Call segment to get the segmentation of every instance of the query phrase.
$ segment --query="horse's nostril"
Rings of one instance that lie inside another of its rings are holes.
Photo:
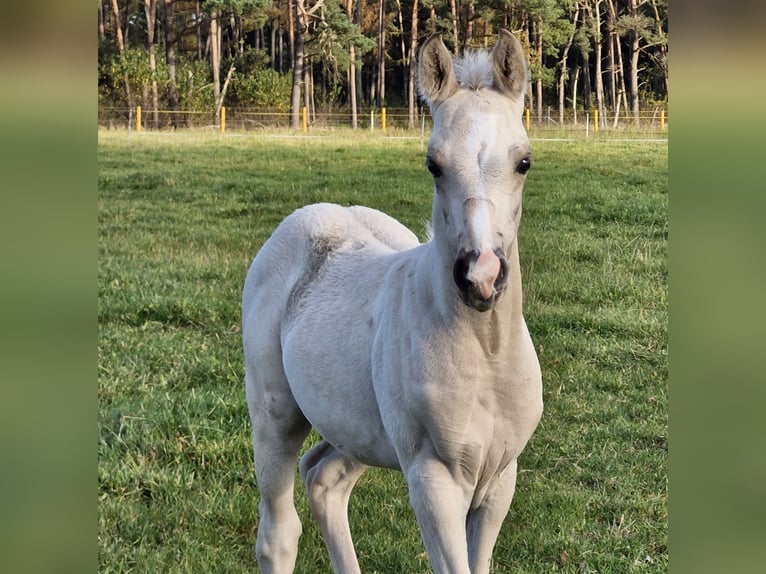
[[[494,253],[498,256],[500,263],[500,271],[495,281],[494,286],[496,291],[500,292],[504,288],[507,283],[508,279],[508,263],[506,258],[501,249],[497,249]]]
[[[470,282],[467,277],[470,267],[471,262],[478,259],[479,254],[476,250],[471,251],[461,250],[456,259],[453,269],[453,277],[456,284],[462,293],[466,293],[470,286]]]

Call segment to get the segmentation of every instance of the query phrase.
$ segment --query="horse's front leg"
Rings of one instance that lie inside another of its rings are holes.
[[[480,505],[469,512],[466,523],[469,561],[472,574],[489,574],[492,553],[504,519],[509,509],[514,494],[517,474],[517,461],[513,460],[501,473],[490,487]]]
[[[406,470],[405,475],[408,484],[410,500],[434,574],[470,574],[466,536],[466,517],[471,498],[468,488],[433,452],[420,454]]]

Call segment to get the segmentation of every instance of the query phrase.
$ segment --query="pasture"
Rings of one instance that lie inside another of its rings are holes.
[[[279,138],[256,133],[239,136],[131,134],[101,131],[98,149],[98,399],[99,403],[98,548],[99,572],[253,572],[258,492],[254,480],[239,325],[241,285],[253,256],[282,218],[300,205],[320,201],[369,205],[391,214],[423,238],[430,214],[432,178],[423,166],[426,146],[421,141],[366,137]],[[534,162],[526,183],[519,245],[523,276],[525,316],[539,355],[543,375],[545,410],[541,423],[520,459],[516,495],[494,551],[493,572],[667,572],[667,145],[652,143],[604,141],[532,141]],[[428,572],[428,564],[400,474],[372,468],[362,477],[351,498],[349,516],[363,573]],[[299,484],[295,496],[304,527],[296,573],[330,572],[329,560]]]

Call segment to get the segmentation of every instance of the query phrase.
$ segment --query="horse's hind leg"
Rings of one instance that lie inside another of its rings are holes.
[[[324,440],[307,452],[300,460],[300,474],[307,491],[312,513],[319,526],[329,553],[334,572],[339,573],[359,573],[360,571],[350,531],[348,519],[348,503],[351,491],[367,466],[349,459]]]
[[[258,533],[256,547],[256,554],[260,569],[265,574],[285,574],[293,571],[298,549],[298,542],[302,529],[293,498],[296,465],[301,447],[311,427],[296,404],[288,386],[280,361],[274,360],[278,355],[271,355],[271,362],[262,354],[262,360],[247,361],[246,372],[246,387],[252,425],[255,469],[260,496]]]

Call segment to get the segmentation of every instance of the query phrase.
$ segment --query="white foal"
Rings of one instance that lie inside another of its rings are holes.
[[[242,312],[247,398],[252,423],[255,466],[260,495],[257,555],[262,572],[288,573],[294,569],[301,527],[293,502],[293,480],[298,452],[312,426],[324,438],[300,459],[300,474],[308,493],[312,513],[319,524],[335,572],[360,572],[346,517],[348,500],[354,484],[369,465],[402,470],[407,481],[411,503],[433,568],[436,573],[488,573],[492,551],[515,489],[517,460],[542,415],[542,390],[539,363],[522,314],[522,293],[517,242],[523,184],[532,159],[521,116],[527,81],[525,56],[517,39],[503,30],[492,53],[476,52],[454,63],[439,35],[429,38],[421,50],[418,81],[421,94],[430,104],[434,125],[425,164],[434,178],[431,240],[423,245],[400,223],[373,209],[322,204],[301,208],[285,219],[256,256],[245,281]]]

